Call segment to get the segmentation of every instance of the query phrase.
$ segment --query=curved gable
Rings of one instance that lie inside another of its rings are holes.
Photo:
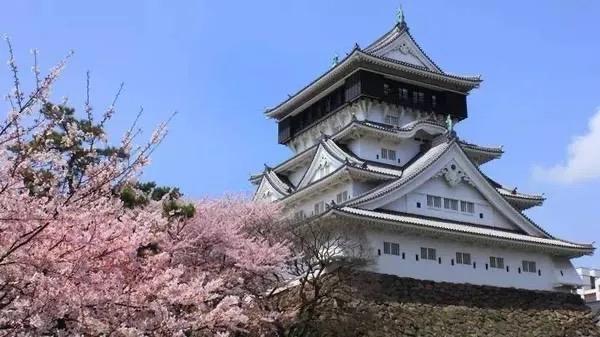
[[[436,176],[442,176],[451,184],[466,182],[470,183],[502,216],[529,235],[544,237],[552,237],[536,225],[516,209],[496,190],[468,157],[454,139],[448,145],[448,149],[442,153],[423,169],[409,177],[404,177],[381,188],[372,191],[358,200],[350,206],[371,209],[376,209],[402,197],[415,190]]]

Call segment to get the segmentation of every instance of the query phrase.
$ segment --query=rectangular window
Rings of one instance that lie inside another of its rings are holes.
[[[348,200],[348,192],[346,191],[345,191],[338,193],[336,196],[336,203],[340,204]]]
[[[428,207],[442,208],[441,207],[441,202],[442,198],[438,196],[427,195],[427,203]]]
[[[390,254],[391,250],[390,245],[392,244],[388,242],[384,242],[384,254]]]
[[[398,243],[384,242],[384,254],[390,255],[394,255],[399,256],[400,254],[399,245]]]
[[[436,259],[436,250],[433,248],[421,247],[421,259],[434,260]]]
[[[413,92],[413,103],[416,104],[418,103],[418,92]]]
[[[399,124],[399,117],[397,113],[388,113],[385,117],[385,123],[388,124],[396,126],[400,125]]]
[[[474,212],[474,203],[472,202],[462,201],[460,202],[461,208],[461,212],[473,214]]]
[[[504,267],[504,259],[501,257],[497,257],[491,256],[490,259],[490,267],[493,268],[503,269]]]
[[[418,102],[419,104],[423,104],[424,102],[424,98],[425,96],[423,92],[419,92],[418,95]]]
[[[457,264],[461,264],[470,265],[471,263],[471,258],[470,253],[458,252],[456,254],[456,262]]]
[[[314,214],[317,215],[325,211],[325,205],[324,201],[320,201],[314,205]]]
[[[400,254],[399,248],[399,244],[397,243],[392,243],[391,246],[391,254],[394,255],[399,256]]]
[[[304,211],[301,210],[294,213],[294,219],[297,220],[301,220],[305,219],[305,216]]]
[[[535,273],[537,272],[536,263],[532,261],[527,261],[523,260],[522,263],[522,268],[524,272],[528,272]]]
[[[408,89],[402,88],[400,88],[399,91],[399,95],[401,100],[403,101],[407,101],[408,99]]]
[[[432,108],[436,108],[437,104],[437,97],[434,95],[432,95],[431,98],[431,104]]]
[[[456,211],[458,211],[458,200],[454,199],[444,198],[444,208]]]
[[[386,83],[384,83],[383,87],[384,91],[384,95],[386,96],[389,95],[391,90],[389,85]]]
[[[397,151],[393,150],[382,148],[381,151],[381,158],[384,159],[394,161],[396,160],[396,152]]]

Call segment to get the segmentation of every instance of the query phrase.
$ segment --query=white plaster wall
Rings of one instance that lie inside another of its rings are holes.
[[[399,122],[398,126],[402,127],[422,117],[422,113],[416,110],[409,108],[387,104],[388,103],[382,103],[380,104],[373,104],[369,106],[367,111],[364,114],[364,118],[370,121],[382,123],[385,123],[385,117],[389,112],[393,112],[397,114],[399,118]]]
[[[294,205],[290,211],[290,215],[302,209],[307,217],[313,215],[314,209],[314,205],[319,202],[324,201],[326,205],[332,201],[336,201],[337,194],[344,191],[348,191],[348,196],[350,199],[353,195],[353,182],[347,182],[349,183],[342,184],[332,189],[327,190],[313,196],[308,200]]]
[[[363,138],[353,140],[347,144],[348,148],[355,154],[362,159],[375,161],[383,163],[396,165],[400,166],[405,164],[413,158],[420,150],[420,143],[412,139],[406,139],[399,142],[391,142],[384,140],[380,140],[373,137],[361,137]],[[382,148],[390,149],[396,151],[396,155],[399,160],[394,161],[381,159],[380,157]]]
[[[304,175],[310,164],[306,164],[308,165],[303,166],[288,174],[287,176],[290,182],[296,187]]]
[[[430,180],[415,190],[409,193],[405,196],[383,207],[385,209],[451,220],[460,221],[493,227],[512,230],[519,229],[514,224],[494,208],[490,204],[473,186],[467,183],[463,182],[453,187],[448,184],[443,177],[437,177]],[[443,208],[443,200],[442,203],[442,208],[427,207],[427,194],[444,197],[473,202],[475,207],[475,212],[472,214],[460,212],[460,203],[459,206],[459,211],[448,210]],[[417,208],[417,203],[420,203],[421,207]],[[479,217],[481,212],[484,218]]]
[[[520,251],[514,248],[507,248],[478,245],[455,241],[449,241],[422,236],[410,235],[387,231],[372,231],[367,232],[368,241],[374,253],[375,263],[366,269],[381,273],[428,280],[449,282],[543,290],[552,290],[559,281],[567,281],[570,275],[575,272],[573,266],[569,263],[563,265],[564,280],[560,279],[560,270],[556,270],[554,261],[551,256],[529,251]],[[420,254],[420,247],[436,248],[436,257],[441,258],[441,262],[421,259],[417,261],[416,256]],[[399,243],[400,247],[400,256],[383,254],[383,241]],[[518,272],[523,260],[536,261],[536,268],[541,270],[541,276],[536,273]],[[451,264],[451,259],[456,259],[456,252],[471,253],[471,265]],[[490,256],[503,257],[505,268],[501,269],[491,268],[486,269]],[[381,249],[381,255],[377,254]],[[401,258],[404,252],[405,258]],[[475,262],[476,268],[472,267]],[[505,270],[508,265],[509,271]]]

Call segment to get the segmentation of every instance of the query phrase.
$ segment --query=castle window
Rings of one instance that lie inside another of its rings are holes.
[[[400,254],[399,248],[399,244],[397,243],[384,242],[384,254],[390,255],[394,255],[399,256]]]
[[[461,212],[473,214],[474,212],[474,204],[473,202],[461,201],[460,204],[461,208]]]
[[[522,261],[522,270],[525,272],[535,273],[537,272],[536,263],[532,261],[524,261],[526,260]]]
[[[436,249],[433,248],[421,247],[421,259],[434,260],[436,260]]]
[[[471,263],[471,258],[470,253],[458,252],[456,254],[456,262],[457,264],[461,264],[470,265]]]
[[[407,101],[408,99],[408,89],[403,88],[399,88],[399,96],[402,101]]]
[[[399,124],[399,116],[397,112],[389,112],[385,117],[385,123],[388,124],[396,126],[400,125]]]
[[[446,198],[444,198],[444,208],[456,211],[458,211],[458,200],[454,199]]]
[[[314,215],[317,215],[323,213],[325,210],[325,205],[324,201],[320,201],[314,205]]]
[[[490,267],[493,268],[503,269],[504,267],[504,260],[502,257],[498,257],[490,256]]]
[[[348,200],[348,192],[346,191],[345,191],[338,193],[336,196],[336,203],[338,203],[339,204]]]
[[[419,92],[415,91],[414,93],[413,91],[413,103],[416,104],[423,104],[424,102],[424,98],[425,96],[423,92]]]
[[[397,160],[396,159],[396,152],[397,151],[393,150],[382,148],[381,151],[381,158],[393,161]]]
[[[432,108],[436,108],[437,104],[437,99],[436,95],[432,95],[431,98],[431,104]]]
[[[438,196],[427,195],[427,206],[430,207],[441,208],[441,202],[442,198]]]
[[[384,95],[387,96],[389,95],[391,90],[390,91],[390,87],[389,84],[385,83],[384,82],[383,87]]]

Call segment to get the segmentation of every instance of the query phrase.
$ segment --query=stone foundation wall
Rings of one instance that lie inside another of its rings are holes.
[[[319,316],[310,322],[319,332],[310,335],[329,336],[362,336],[385,337],[389,336],[476,337],[517,336],[521,337],[536,336],[550,337],[555,336],[600,336],[600,328],[595,317],[578,296],[566,293],[529,291],[525,290],[461,284],[439,283],[357,271],[345,280],[337,287],[332,300],[326,302],[317,311]]]

